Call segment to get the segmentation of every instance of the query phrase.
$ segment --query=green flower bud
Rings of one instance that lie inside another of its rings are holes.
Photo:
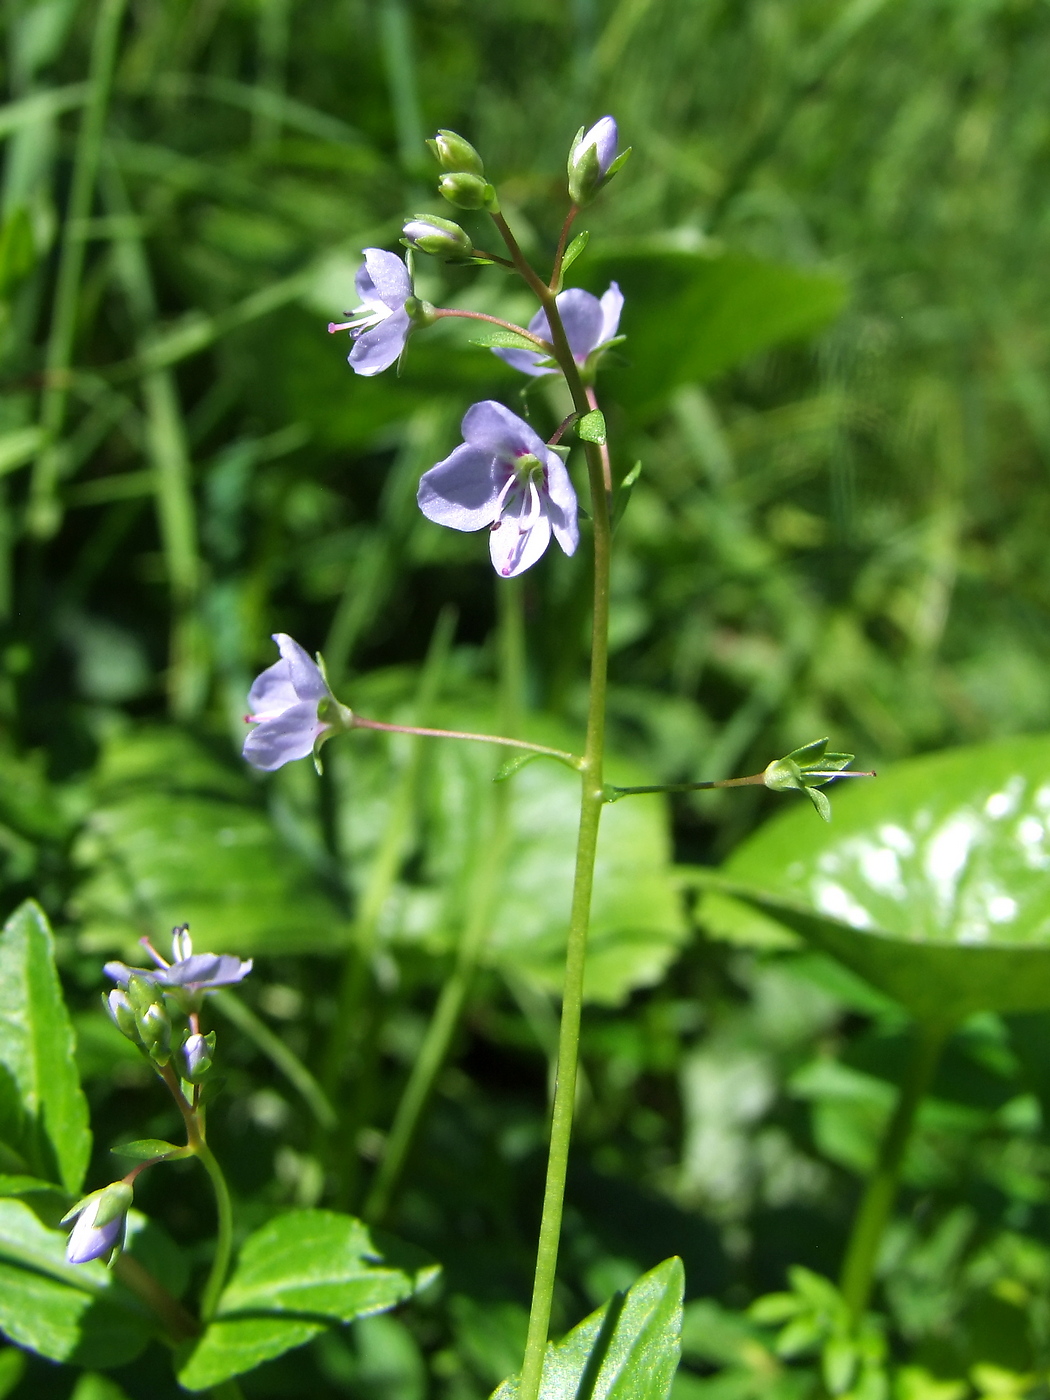
[[[461,136],[451,130],[439,129],[436,137],[426,142],[443,170],[453,173],[464,172],[484,177],[484,166],[480,156],[474,147]]]
[[[154,1001],[138,1018],[138,1028],[142,1041],[150,1056],[158,1065],[165,1065],[170,1058],[172,1028],[170,1018],[162,1002]]]
[[[108,994],[103,994],[103,1003],[110,1017],[125,1036],[137,1044],[141,1044],[135,1013],[125,992],[119,989],[114,989]]]
[[[433,215],[422,215],[409,220],[403,227],[404,240],[409,246],[431,255],[454,259],[470,258],[473,252],[472,241],[464,230],[456,223]]]
[[[182,1046],[182,1061],[181,1072],[183,1078],[192,1083],[202,1082],[212,1067],[215,1050],[216,1038],[215,1032],[211,1032],[206,1035],[191,1033]]]
[[[456,207],[469,210],[477,210],[484,209],[494,213],[499,212],[499,206],[495,188],[481,176],[467,172],[458,172],[444,175],[439,182],[438,188],[443,197]]]

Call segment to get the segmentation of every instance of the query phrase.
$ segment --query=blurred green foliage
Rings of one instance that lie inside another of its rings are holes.
[[[261,1038],[217,1015],[227,1092],[211,1123],[247,1235],[278,1209],[358,1206],[491,855],[494,756],[357,735],[328,747],[323,778],[303,763],[261,782],[238,761],[246,690],[279,629],[324,652],[337,690],[364,714],[489,727],[499,712],[497,606],[482,539],[435,530],[414,508],[418,475],[450,449],[468,403],[492,395],[520,409],[520,379],[448,322],[412,341],[402,379],[355,380],[324,323],[350,305],[361,246],[395,244],[403,211],[441,210],[421,138],[440,125],[461,129],[481,151],[527,251],[542,260],[558,236],[566,145],[581,123],[613,110],[635,156],[584,219],[592,238],[568,280],[597,291],[621,281],[626,339],[602,384],[616,475],[643,468],[616,537],[610,710],[621,781],[690,781],[752,771],[821,733],[871,767],[950,744],[1041,730],[1050,723],[1046,221],[1050,15],[1040,0],[499,0],[141,0],[127,10],[83,0],[10,0],[4,11],[0,272],[0,876],[5,916],[32,893],[53,919],[97,1136],[89,1186],[106,1181],[111,1142],[177,1131],[139,1062],[97,1009],[103,958],[187,918],[201,944],[259,956],[244,996],[269,1033],[308,1064],[348,1114],[333,1140]],[[815,1396],[818,1363],[790,1361],[747,1303],[786,1284],[789,1265],[836,1276],[850,1214],[900,1077],[906,1035],[901,1010],[822,953],[734,946],[708,936],[690,872],[731,852],[775,803],[758,787],[609,808],[557,1324],[563,1331],[672,1253],[685,1260],[686,1320],[677,1400]],[[541,1179],[568,814],[561,770],[538,762],[509,781],[510,856],[486,951],[390,1222],[444,1264],[443,1280],[409,1309],[326,1334],[244,1383],[247,1395],[474,1400],[514,1371],[520,1359]],[[879,1269],[895,1400],[1042,1394],[1050,1355],[1047,1015],[974,1016],[951,1041],[906,1164],[906,1189]],[[525,731],[570,747],[584,711],[586,553],[546,558],[526,579]],[[0,1394],[164,1400],[166,1363],[154,1349],[107,1379],[0,1352]],[[202,1265],[211,1206],[190,1169],[143,1178],[139,1203]],[[518,318],[532,310],[498,271],[423,267],[419,283],[429,299]],[[458,610],[453,650],[423,717],[418,671],[445,606]],[[538,427],[555,426],[565,406],[535,387],[525,402]],[[109,102],[96,34],[108,14],[117,41]],[[365,984],[345,986],[346,948],[366,951]],[[77,170],[94,176],[77,216]]]

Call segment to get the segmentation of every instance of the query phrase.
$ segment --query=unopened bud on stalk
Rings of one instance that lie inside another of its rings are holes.
[[[114,1247],[118,1247],[125,1226],[127,1213],[133,1201],[133,1187],[125,1181],[118,1181],[83,1198],[63,1217],[62,1224],[76,1220],[67,1244],[66,1259],[71,1264],[85,1263],[109,1254]]]
[[[215,1031],[207,1034],[191,1033],[187,1038],[182,1048],[182,1077],[191,1083],[199,1083],[205,1078],[212,1066],[216,1041]]]
[[[428,139],[426,143],[434,155],[442,169],[450,173],[465,172],[480,176],[484,176],[484,167],[481,157],[473,146],[461,136],[451,130],[439,129],[436,137]]]
[[[141,1044],[135,1013],[125,992],[119,989],[115,989],[107,994],[103,994],[103,1003],[108,1013],[120,1031],[129,1039],[137,1044]]]
[[[473,252],[472,240],[457,223],[432,215],[423,215],[409,220],[403,227],[404,241],[410,246],[430,255],[459,260],[470,257]]]
[[[138,1018],[138,1028],[142,1041],[150,1056],[159,1065],[166,1065],[170,1058],[172,1028],[170,1018],[162,1002],[154,1001]]]
[[[493,213],[499,213],[499,206],[495,188],[481,176],[468,172],[457,172],[443,175],[438,184],[438,188],[443,197],[455,206],[467,210],[486,210]]]
[[[630,154],[631,147],[617,155],[618,137],[617,124],[612,116],[604,116],[586,132],[582,127],[573,142],[568,159],[568,177],[569,195],[575,205],[582,206],[590,202],[604,185],[622,166]]]

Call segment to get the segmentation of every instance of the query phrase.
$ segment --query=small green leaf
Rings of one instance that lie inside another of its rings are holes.
[[[185,1152],[185,1148],[160,1139],[144,1139],[114,1146],[110,1150],[113,1155],[134,1160],[146,1160],[165,1157],[173,1153]]]
[[[200,1339],[183,1350],[178,1369],[179,1383],[191,1390],[206,1390],[308,1341],[330,1323],[343,1323],[396,1306],[435,1278],[439,1267],[416,1249],[375,1232],[351,1216],[320,1210],[298,1210],[279,1216],[247,1238],[233,1274],[220,1299],[218,1316]]]
[[[616,492],[612,518],[612,528],[615,530],[623,516],[629,503],[634,488],[642,473],[642,463],[639,459],[634,465],[621,482]]]
[[[589,240],[589,231],[583,230],[572,239],[565,251],[562,262],[561,269],[562,276],[584,251]]]
[[[576,424],[577,434],[581,440],[604,445],[607,440],[606,425],[604,416],[600,410],[595,409],[581,417]]]
[[[7,1165],[14,1175],[24,1174],[61,1183],[71,1195],[79,1193],[91,1148],[88,1112],[75,1064],[73,1033],[54,963],[53,939],[45,914],[34,901],[26,901],[15,911],[0,933],[0,1142],[23,1168],[20,1173],[11,1161]]]
[[[667,1400],[680,1357],[684,1274],[681,1261],[672,1257],[639,1279],[625,1294],[619,1294],[573,1329],[560,1343],[547,1345],[539,1400],[574,1400],[578,1396],[587,1396],[589,1400]],[[518,1400],[519,1376],[504,1381],[491,1400]]]
[[[522,335],[507,330],[498,330],[471,339],[471,344],[485,348],[513,348],[524,349],[540,353],[540,349],[535,342]]]

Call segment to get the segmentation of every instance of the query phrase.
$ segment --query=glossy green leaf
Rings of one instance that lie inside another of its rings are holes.
[[[184,1355],[178,1370],[180,1382],[190,1390],[207,1389],[302,1344],[328,1326],[393,1308],[436,1277],[438,1266],[411,1247],[375,1233],[355,1218],[323,1210],[298,1210],[279,1216],[251,1235],[242,1248],[235,1270],[221,1297],[217,1319]]]
[[[578,437],[583,441],[604,444],[607,440],[607,431],[605,418],[601,411],[596,409],[582,416],[577,422],[576,429]]]
[[[12,1341],[51,1360],[90,1366],[122,1365],[144,1349],[153,1331],[153,1322],[142,1304],[119,1285],[110,1271],[97,1261],[74,1266],[65,1262],[66,1232],[48,1229],[24,1203],[9,1199],[0,1201],[0,1330]]]
[[[277,951],[316,952],[343,946],[347,936],[346,920],[323,894],[314,875],[279,839],[246,775],[212,758],[208,751],[177,730],[144,730],[112,740],[102,758],[97,801],[73,854],[88,876],[77,891],[74,908],[85,924],[81,946],[97,951],[132,947],[143,933],[164,943],[174,925],[189,922],[200,947],[246,955]]]
[[[143,1139],[120,1144],[111,1148],[111,1153],[120,1157],[136,1160],[149,1160],[185,1150],[177,1145],[160,1139]]]
[[[52,934],[45,915],[35,902],[26,901],[10,918],[0,933],[0,1163],[10,1174],[34,1176],[59,1183],[73,1195],[81,1188],[91,1146],[87,1107],[75,1065],[73,1031],[55,968]]]
[[[767,262],[736,251],[680,251],[640,246],[636,243],[605,247],[587,260],[585,284],[594,292],[603,292],[611,279],[616,279],[627,298],[621,327],[630,345],[630,370],[611,366],[605,371],[612,396],[644,418],[659,410],[672,390],[682,383],[708,380],[776,344],[808,336],[839,314],[845,301],[846,288],[839,275]]]
[[[706,897],[702,916],[715,933],[738,942],[781,943],[786,928],[824,948],[923,1019],[953,1021],[979,1010],[1012,1011],[1050,1007],[1050,739],[1027,737],[945,752],[897,764],[870,783],[834,791],[834,824],[822,829],[805,810],[794,809],[772,820],[734,852],[723,868],[724,893]]]
[[[619,1294],[572,1330],[560,1343],[548,1345],[540,1393],[541,1400],[653,1400],[667,1400],[680,1357],[684,1271],[680,1260],[672,1257],[642,1277],[624,1294]],[[496,1390],[492,1400],[517,1400],[520,1378],[512,1377]]]

